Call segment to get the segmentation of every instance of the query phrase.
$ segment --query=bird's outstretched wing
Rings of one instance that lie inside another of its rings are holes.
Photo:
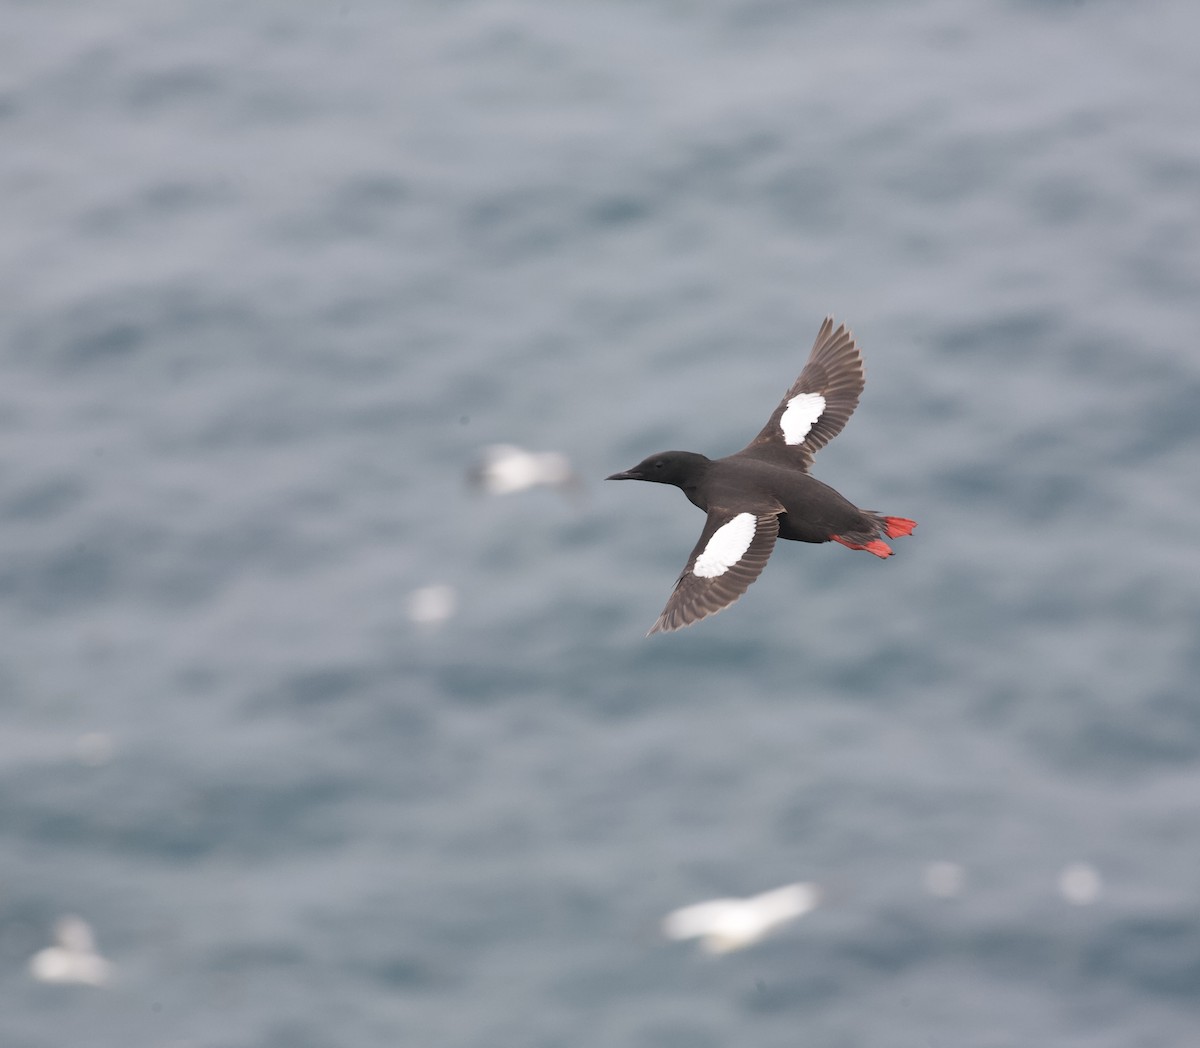
[[[839,433],[857,406],[865,381],[862,359],[852,334],[843,324],[834,329],[832,317],[827,317],[821,327],[808,361],[796,381],[788,391],[764,428],[740,454],[808,471],[815,453]]]
[[[762,571],[773,549],[779,528],[777,515],[773,512],[763,513],[741,512],[712,507],[709,511],[706,525],[663,611],[647,635],[674,630],[690,625],[723,609],[737,600]]]

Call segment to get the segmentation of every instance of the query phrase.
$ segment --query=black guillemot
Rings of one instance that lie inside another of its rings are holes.
[[[894,552],[882,539],[909,535],[916,525],[913,520],[859,509],[835,490],[808,474],[814,454],[840,432],[857,405],[865,382],[862,358],[851,332],[828,317],[822,325],[806,365],[761,432],[740,452],[715,461],[693,452],[667,451],[652,455],[630,469],[611,475],[608,480],[634,479],[678,486],[692,503],[707,513],[706,525],[664,609],[647,635],[686,627],[734,603],[762,571],[778,538],[811,543],[835,542],[885,558]]]

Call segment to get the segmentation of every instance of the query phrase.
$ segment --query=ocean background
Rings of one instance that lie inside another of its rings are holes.
[[[1200,6],[1161,2],[658,0],[354,0],[338,3],[8,1],[0,44],[0,1037],[2,1048],[612,1048],[975,1048],[1195,1046],[1200,1034]],[[869,383],[857,413],[813,470],[860,505],[920,521],[889,562],[831,545],[780,544],[766,573],[734,608],[690,630],[645,640],[704,521],[675,489],[600,481],[665,447],[727,455],[751,439],[799,370],[826,313],[851,324],[865,355]],[[759,945],[716,959],[658,933],[671,908],[798,880],[822,885],[822,906]],[[483,446],[500,441],[569,455],[583,482],[576,498],[549,489],[489,498],[465,484]],[[91,923],[114,978],[101,988],[38,983],[28,964],[69,912]],[[458,604],[445,622],[412,621],[413,592],[452,586]],[[925,882],[936,861],[962,868],[961,892],[938,898]],[[1088,872],[1091,891],[1062,891],[1071,866]]]

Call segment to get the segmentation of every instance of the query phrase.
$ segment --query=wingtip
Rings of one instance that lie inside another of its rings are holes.
[[[669,608],[665,608],[646,634],[647,638],[656,634],[674,632],[692,625],[706,616],[702,614],[697,618],[685,618],[681,622],[679,614],[669,614]]]

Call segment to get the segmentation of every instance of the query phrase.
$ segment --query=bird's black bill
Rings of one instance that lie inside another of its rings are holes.
[[[635,472],[631,470],[626,470],[609,476],[604,479],[609,480],[639,479],[639,475]]]

